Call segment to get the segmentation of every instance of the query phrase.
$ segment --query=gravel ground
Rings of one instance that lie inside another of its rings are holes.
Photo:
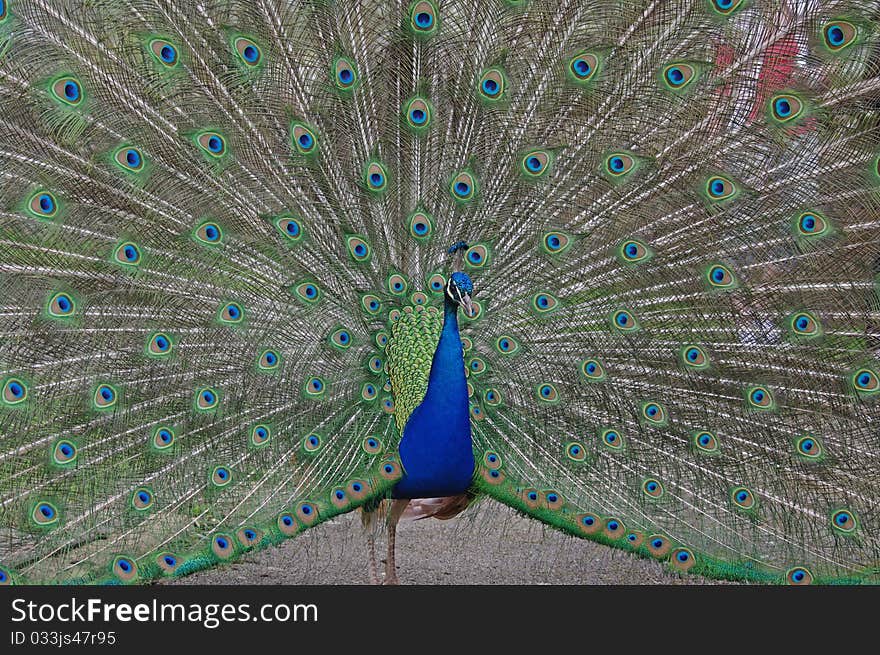
[[[681,578],[660,564],[552,530],[491,501],[485,501],[448,522],[432,519],[402,522],[398,529],[397,552],[398,575],[402,584],[716,584],[711,580],[692,575]],[[357,513],[349,513],[310,530],[298,538],[245,557],[232,565],[194,574],[173,582],[177,584],[369,584],[367,548]],[[385,545],[383,540],[377,546],[382,561]]]

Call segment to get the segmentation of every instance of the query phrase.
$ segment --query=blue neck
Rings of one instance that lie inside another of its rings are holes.
[[[404,478],[394,487],[393,496],[399,498],[418,498],[456,495],[465,491],[471,484],[474,466],[466,376],[464,371],[463,352],[457,318],[457,306],[447,299],[444,308],[444,323],[439,342],[434,354],[426,394],[421,404],[414,410],[406,424],[399,449],[405,473]]]
[[[464,407],[466,411],[468,406],[467,397],[467,386],[463,360],[463,350],[457,318],[457,306],[446,298],[444,306],[444,322],[439,341],[433,358],[426,395],[423,402],[427,403],[440,402],[451,402],[450,409],[455,405]]]

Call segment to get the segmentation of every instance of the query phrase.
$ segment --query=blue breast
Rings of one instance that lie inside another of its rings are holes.
[[[394,498],[416,498],[449,496],[462,493],[471,485],[474,467],[467,385],[464,370],[462,345],[457,324],[457,305],[447,302],[445,307],[444,326],[433,358],[426,395],[421,404],[412,412],[404,429],[399,451],[405,474],[392,491]]]

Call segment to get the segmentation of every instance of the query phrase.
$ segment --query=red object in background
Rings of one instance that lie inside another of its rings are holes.
[[[799,48],[793,35],[789,34],[780,38],[766,49],[759,74],[755,103],[749,115],[749,122],[755,121],[766,109],[767,103],[774,92],[784,89],[790,86],[793,79],[793,74],[795,67],[795,60],[798,54]]]

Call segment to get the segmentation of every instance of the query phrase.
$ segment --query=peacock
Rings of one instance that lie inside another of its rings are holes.
[[[0,0],[0,584],[131,584],[179,577],[275,545],[348,511],[361,512],[378,581],[372,525],[389,531],[384,582],[395,583],[395,528],[406,512],[445,520],[486,497],[566,533],[664,563],[673,572],[771,584],[880,583],[880,1],[861,0]]]

